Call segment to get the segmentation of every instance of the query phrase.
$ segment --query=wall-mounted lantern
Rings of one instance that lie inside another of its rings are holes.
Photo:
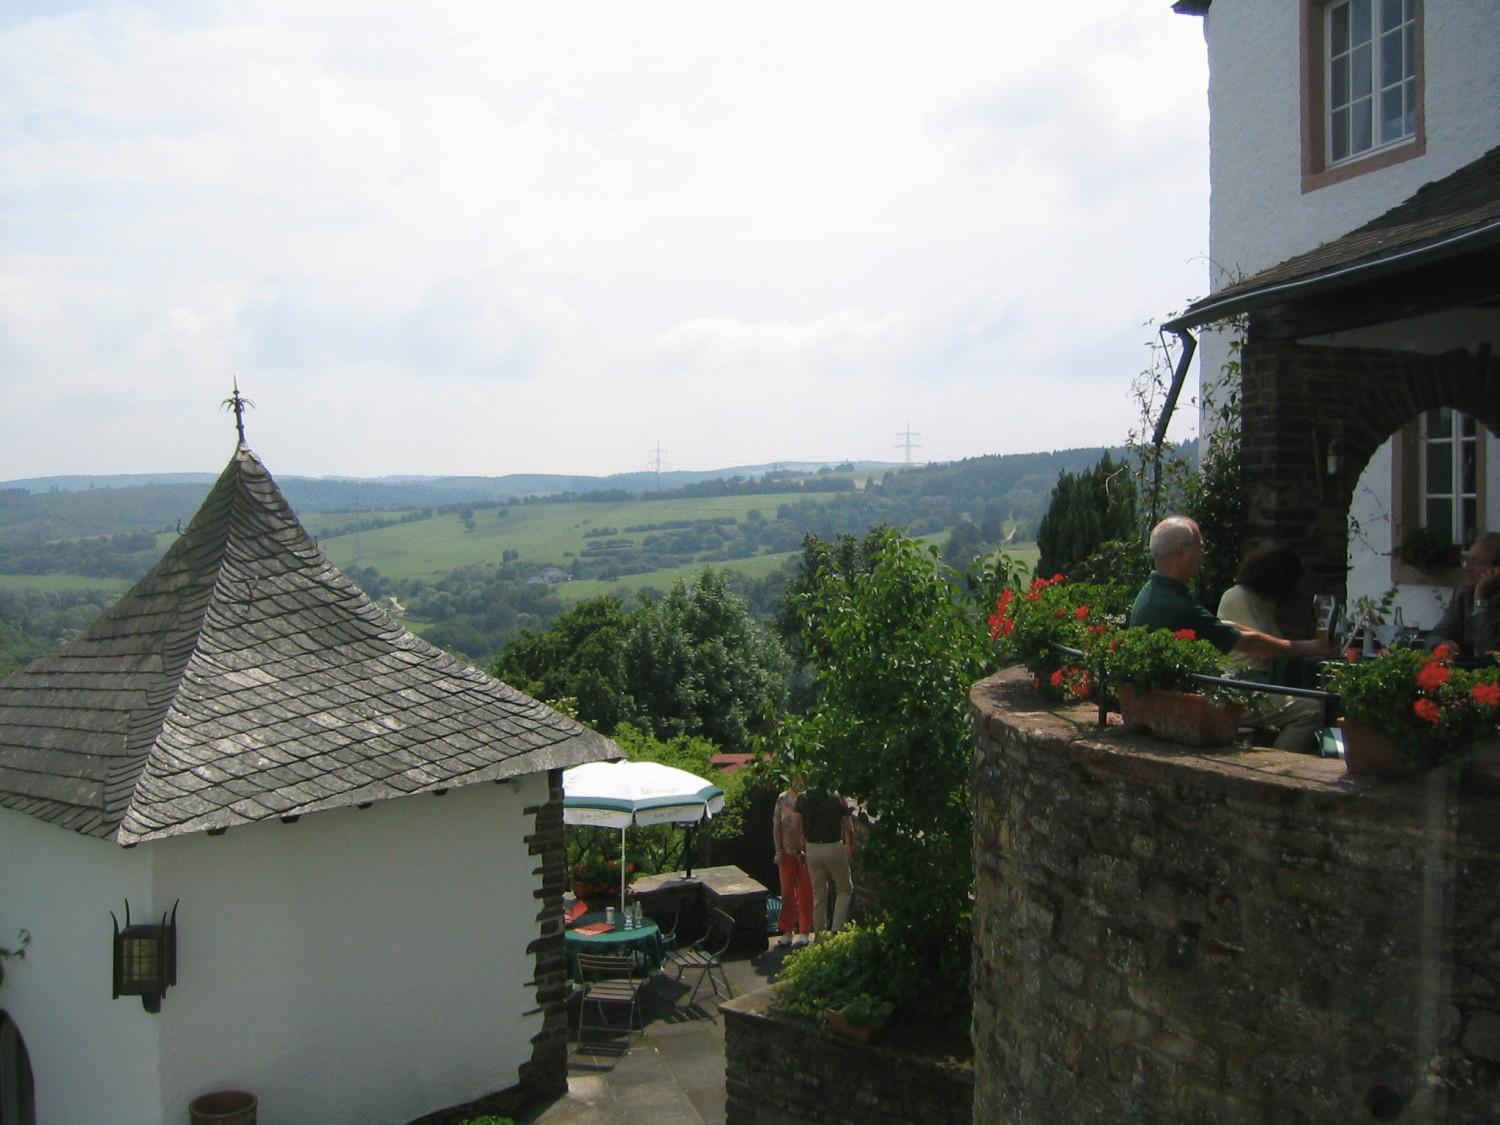
[[[114,928],[113,947],[113,998],[128,995],[140,995],[145,1011],[159,1013],[162,996],[168,987],[176,983],[176,901],[169,916],[164,913],[159,924],[132,924],[128,899],[125,904],[125,928],[121,929],[119,922],[111,910],[111,917]]]

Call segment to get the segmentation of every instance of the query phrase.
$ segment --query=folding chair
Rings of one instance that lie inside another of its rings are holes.
[[[667,951],[666,958],[676,969],[676,978],[680,982],[685,971],[697,971],[699,976],[688,1001],[689,1007],[695,1002],[698,991],[706,976],[713,989],[716,997],[720,996],[719,985],[721,980],[724,988],[723,999],[732,998],[733,992],[721,959],[731,942],[735,925],[734,919],[724,910],[716,908],[710,911],[707,933],[698,941],[688,947]]]
[[[579,954],[577,961],[582,984],[582,997],[579,1010],[578,1039],[583,1042],[585,1029],[616,1031],[608,1019],[606,1005],[628,1005],[627,1036],[636,1030],[644,1031],[639,1005],[639,993],[643,980],[638,975],[634,959],[629,956],[602,956]],[[589,1004],[596,1005],[600,1023],[585,1022]]]

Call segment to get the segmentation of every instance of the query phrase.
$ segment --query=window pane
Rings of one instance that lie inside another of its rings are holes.
[[[1451,537],[1452,533],[1453,511],[1452,500],[1444,498],[1430,498],[1426,501],[1424,525],[1447,537]]]
[[[1403,136],[1414,136],[1416,132],[1415,125],[1415,106],[1416,102],[1415,79],[1409,79],[1405,85],[1405,111]]]
[[[1380,82],[1382,87],[1399,85],[1402,75],[1401,68],[1403,53],[1403,38],[1399,31],[1383,35],[1380,40],[1381,61]]]
[[[1371,37],[1371,13],[1370,0],[1351,0],[1351,25],[1350,29],[1351,41],[1354,45],[1368,43]]]
[[[1459,433],[1464,437],[1473,439],[1476,435],[1476,425],[1474,416],[1470,414],[1459,412],[1455,412],[1454,416],[1457,420],[1459,425]]]
[[[1347,52],[1349,47],[1349,5],[1346,3],[1333,6],[1330,10],[1329,39],[1332,55],[1341,55]]]
[[[1351,55],[1351,97],[1356,98],[1368,96],[1372,93],[1372,52],[1369,46],[1356,49]]]
[[[1372,133],[1373,125],[1372,119],[1373,99],[1367,97],[1356,102],[1351,109],[1351,122],[1352,128],[1351,147],[1354,152],[1361,152],[1374,146]]]
[[[1349,62],[1347,56],[1333,60],[1331,68],[1330,91],[1330,107],[1336,109],[1346,105],[1349,100],[1348,86],[1349,78]]]
[[[1426,412],[1424,419],[1424,434],[1429,439],[1450,437],[1452,433],[1452,412],[1450,408],[1440,407]]]
[[[1399,26],[1404,20],[1403,4],[1402,0],[1381,0],[1380,30],[1384,31]]]
[[[1477,529],[1477,501],[1473,498],[1469,498],[1462,501],[1461,518],[1461,524],[1458,535],[1454,540],[1461,543],[1468,541]]]
[[[1471,441],[1464,441],[1460,447],[1460,490],[1463,494],[1471,496],[1475,495],[1477,490],[1477,461],[1475,444]]]
[[[1335,110],[1331,117],[1330,142],[1330,158],[1335,161],[1345,158],[1350,154],[1349,143],[1348,108]]]
[[[1409,79],[1415,75],[1415,34],[1405,34],[1403,38],[1403,54],[1402,59],[1403,65],[1402,76]],[[1394,76],[1387,76],[1387,81],[1391,81]]]
[[[1380,135],[1381,142],[1385,143],[1399,139],[1403,135],[1404,115],[1400,86],[1382,92],[1381,98]]]
[[[1426,492],[1431,497],[1452,492],[1452,471],[1453,467],[1451,445],[1446,442],[1430,442],[1426,448]]]

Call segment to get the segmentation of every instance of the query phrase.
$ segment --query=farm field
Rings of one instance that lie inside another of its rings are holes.
[[[41,575],[0,573],[0,591],[32,591],[44,593],[53,593],[69,590],[89,589],[112,590],[122,594],[134,584],[129,580],[120,578],[100,578],[69,574],[49,574]]]
[[[373,566],[384,576],[397,579],[435,579],[447,571],[475,564],[500,562],[504,551],[513,550],[523,562],[565,565],[570,553],[579,554],[591,541],[586,532],[613,527],[615,536],[639,539],[643,533],[626,532],[627,527],[668,522],[731,518],[742,523],[754,509],[773,519],[777,505],[810,498],[806,493],[678,499],[655,501],[541,503],[474,509],[472,532],[459,514],[447,513],[429,519],[320,539],[320,545],[336,566]],[[352,523],[368,513],[320,513],[305,522],[314,535]]]

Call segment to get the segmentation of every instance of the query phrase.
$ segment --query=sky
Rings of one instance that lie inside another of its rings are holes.
[[[1117,443],[1138,420],[1130,382],[1151,361],[1152,326],[1208,290],[1207,74],[1201,24],[1159,0],[1077,0],[1067,4],[923,3],[568,3],[249,0],[143,4],[0,0],[0,477],[219,470],[234,450],[233,422],[220,405],[239,380],[250,447],[278,475],[613,473],[649,468],[702,469],[790,460],[901,459],[908,428],[917,461]]]

